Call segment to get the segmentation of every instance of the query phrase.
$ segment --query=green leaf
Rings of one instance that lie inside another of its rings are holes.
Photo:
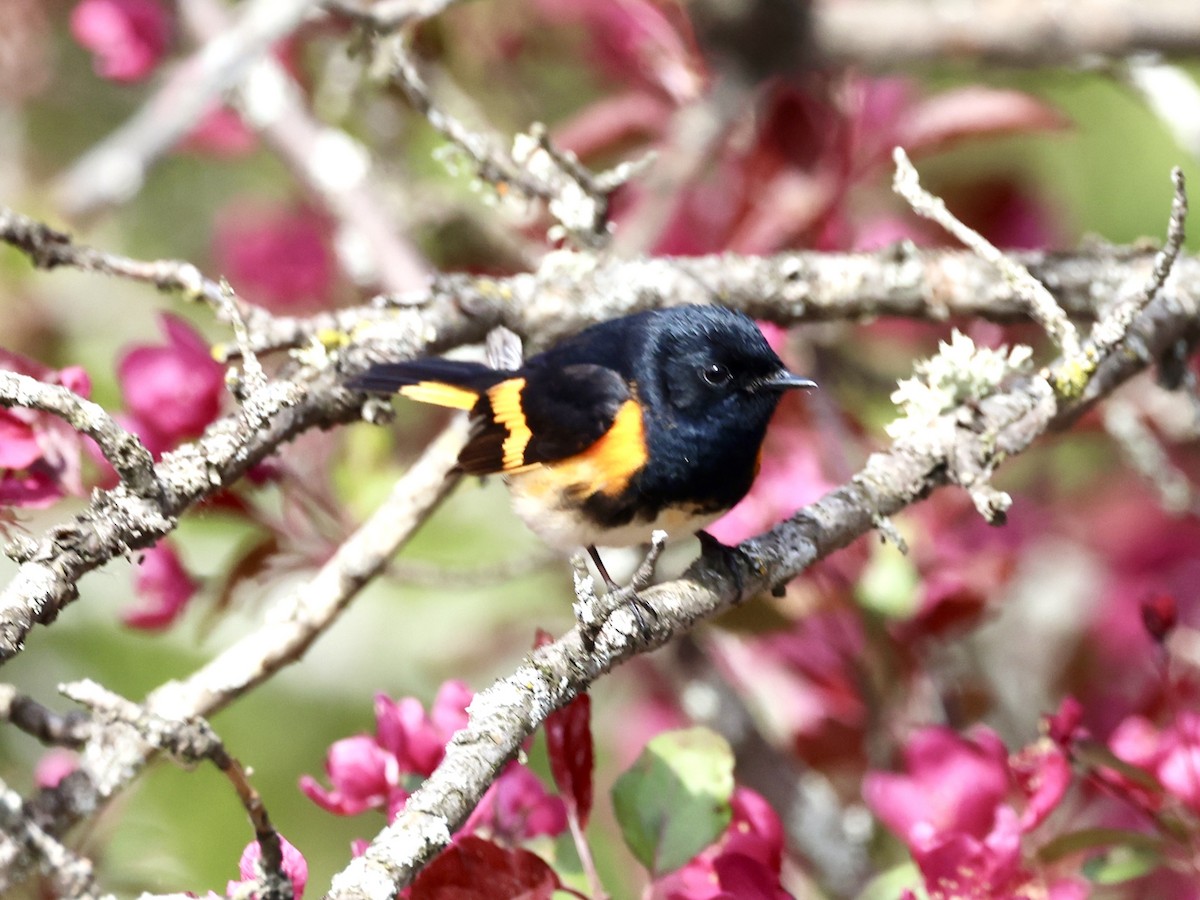
[[[909,861],[888,869],[870,880],[857,896],[855,900],[893,900],[902,895],[905,889],[911,890],[919,900],[927,900],[928,895],[925,891],[922,877],[919,870],[914,862]]]
[[[1155,836],[1123,829],[1092,827],[1078,830],[1061,835],[1043,845],[1036,855],[1041,864],[1050,865],[1070,856],[1086,851],[1107,847],[1124,846],[1149,854],[1157,854],[1161,847],[1161,840]]]
[[[1095,884],[1102,885],[1110,885],[1117,884],[1143,876],[1159,866],[1163,859],[1158,852],[1141,847],[1122,845],[1113,848],[1105,854],[1087,860],[1081,868],[1082,874]]]
[[[733,753],[727,741],[705,727],[660,734],[649,742],[633,766],[618,778],[612,789],[614,809],[626,843],[634,854],[656,878],[678,869],[722,834],[731,819],[730,799],[733,791]]]

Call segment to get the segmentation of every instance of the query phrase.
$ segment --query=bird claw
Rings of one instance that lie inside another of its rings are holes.
[[[650,549],[627,585],[618,585],[609,575],[593,546],[587,549],[606,584],[606,592],[602,598],[596,594],[592,577],[581,554],[572,559],[575,570],[575,589],[577,600],[574,606],[575,617],[580,627],[585,646],[589,651],[594,647],[596,636],[614,612],[623,607],[629,608],[640,633],[644,636],[650,632],[648,619],[657,619],[657,612],[639,596],[639,592],[648,586],[653,577],[657,561],[665,545],[667,537],[665,532],[655,531],[652,536]]]

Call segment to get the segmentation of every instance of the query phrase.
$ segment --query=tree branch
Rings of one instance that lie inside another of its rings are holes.
[[[597,263],[586,254],[553,254],[538,272],[501,279],[445,275],[424,292],[405,296],[404,308],[383,305],[348,309],[304,319],[276,318],[243,303],[254,350],[310,345],[333,332],[346,336],[336,363],[352,370],[368,358],[404,359],[482,340],[490,328],[502,323],[540,347],[594,322],[653,306],[716,302],[783,324],[899,315],[929,318],[977,314],[1003,319],[1022,318],[1027,308],[1010,286],[998,281],[991,265],[962,251],[920,252],[904,247],[873,254],[792,253],[768,258],[724,256]],[[62,607],[77,597],[77,581],[85,573],[133,549],[148,547],[174,528],[179,514],[237,480],[246,470],[303,431],[358,419],[362,407],[348,392],[337,390],[339,375],[324,353],[299,357],[286,376],[249,398],[238,412],[213,423],[201,438],[165,456],[153,470],[164,494],[159,501],[137,496],[124,485],[98,495],[85,512],[20,549],[21,567],[0,596],[0,663],[19,652],[32,626],[52,621]],[[1055,291],[1067,311],[1097,315],[1129,299],[1148,283],[1155,259],[1149,253],[1099,247],[1076,254],[1023,253],[1015,258]],[[1200,283],[1200,262],[1181,254],[1159,296],[1180,316],[1179,335],[1192,337],[1183,310],[1195,309]],[[29,244],[28,219],[0,216],[0,237],[39,259],[52,258],[59,264],[93,258],[90,251],[61,241]],[[1080,383],[1087,393],[1106,393],[1103,372]]]
[[[970,484],[986,475],[1003,460],[1019,453],[1048,430],[1069,424],[1099,397],[1147,366],[1146,356],[1128,352],[1133,344],[1145,345],[1153,358],[1188,330],[1199,309],[1195,298],[1182,306],[1163,292],[1141,315],[1128,335],[1100,361],[1089,389],[1071,398],[1058,398],[1045,375],[1024,379],[1010,388],[946,412],[926,431],[897,441],[887,450],[873,454],[855,478],[768,532],[738,546],[750,562],[739,577],[701,558],[677,580],[646,589],[640,597],[659,614],[646,633],[632,626],[632,612],[618,611],[590,642],[579,626],[551,645],[536,650],[518,670],[477,695],[470,708],[470,724],[454,736],[439,767],[410,798],[403,812],[376,837],[367,851],[336,876],[328,898],[342,900],[388,896],[403,885],[447,843],[499,771],[551,711],[571,701],[595,679],[629,657],[663,645],[676,634],[801,572],[811,564],[871,531],[879,517],[892,515],[949,483]]]
[[[59,180],[53,191],[59,207],[72,217],[82,217],[106,205],[123,201],[139,190],[151,164],[179,141],[199,120],[223,92],[243,81],[253,65],[267,54],[274,43],[293,31],[318,4],[318,0],[251,0],[240,8],[236,23],[177,66],[150,99],[133,116],[79,159]]]
[[[40,411],[59,417],[77,431],[93,439],[103,454],[132,493],[140,497],[154,496],[158,490],[153,458],[137,436],[123,428],[99,405],[80,396],[64,386],[49,384],[19,373],[0,370],[0,407],[18,407]]]
[[[449,474],[466,434],[465,418],[456,419],[397,482],[387,500],[345,541],[314,577],[284,600],[277,614],[182,681],[167,683],[151,693],[140,708],[148,715],[171,722],[212,715],[293,662],[297,662],[320,635],[328,629],[364,585],[386,568],[390,560],[458,481]],[[59,786],[41,790],[29,804],[29,820],[50,835],[60,835],[102,807],[104,803],[130,784],[153,757],[156,747],[131,730],[122,737],[110,731],[104,735],[102,752],[84,754],[80,770],[68,776]],[[0,856],[0,890],[19,882],[36,857],[28,852]],[[100,740],[95,731],[88,738]]]
[[[824,60],[833,65],[852,65],[880,72],[914,64],[942,64],[949,60],[1021,66],[1080,66],[1099,57],[1121,58],[1140,51],[1174,55],[1194,55],[1200,47],[1200,7],[1188,0],[1090,0],[1069,4],[1012,3],[1005,0],[935,0],[929,3],[918,0],[825,0],[817,4],[814,18],[815,42]]]

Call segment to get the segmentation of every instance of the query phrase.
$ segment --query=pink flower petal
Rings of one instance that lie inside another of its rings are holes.
[[[93,53],[95,71],[102,77],[121,82],[133,82],[143,79],[153,71],[166,51],[170,33],[170,23],[167,11],[157,0],[83,0],[72,10],[70,25],[72,36],[84,47]]]
[[[198,585],[185,571],[171,544],[167,540],[163,540],[143,552],[135,582],[135,589],[141,601],[138,605],[126,609],[122,614],[123,623],[131,627],[146,630],[159,630],[170,626],[182,613],[188,602],[198,589]]]

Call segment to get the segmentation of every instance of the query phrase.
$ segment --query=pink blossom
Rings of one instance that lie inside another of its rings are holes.
[[[869,709],[862,693],[860,662],[866,644],[859,615],[844,608],[830,607],[813,610],[790,628],[760,637],[715,640],[709,652],[729,680],[760,706],[771,711],[772,725],[790,738],[794,751],[812,766],[835,761],[843,765],[861,753]]]
[[[258,841],[251,841],[245,848],[239,861],[239,873],[242,881],[229,881],[226,894],[231,897],[246,896],[244,889],[256,885],[262,854],[262,849]],[[280,834],[283,872],[292,883],[293,895],[296,900],[302,898],[308,879],[308,867],[305,856]],[[250,897],[258,896],[252,893]]]
[[[1141,716],[1131,716],[1121,723],[1110,738],[1109,744],[1113,754],[1125,762],[1146,770],[1156,777],[1166,792],[1195,812],[1200,812],[1200,713],[1183,709],[1172,722],[1160,729]]]
[[[198,585],[186,572],[170,542],[165,539],[142,552],[135,581],[135,590],[141,602],[122,611],[122,620],[128,626],[144,630],[161,630],[171,625],[182,614],[188,602],[197,591]]]
[[[326,789],[310,776],[301,776],[300,787],[308,797],[329,811],[339,815],[356,815],[368,809],[383,809],[391,819],[401,810],[408,797],[406,782],[430,775],[444,754],[444,748],[452,734],[466,723],[465,709],[473,694],[463,682],[451,680],[441,686],[428,716],[417,699],[409,697],[394,701],[382,694],[375,697],[376,735],[361,735],[336,741],[328,752],[325,765],[331,788]]]
[[[67,494],[80,494],[83,489],[80,459],[82,442],[79,434],[63,421],[51,415],[21,408],[0,408],[0,506],[45,507]],[[76,365],[57,372],[19,355],[0,350],[0,367],[51,384],[61,385],[84,397],[90,394],[91,384],[86,372]]]
[[[661,6],[647,0],[625,0],[615,3],[610,0],[537,0],[537,5],[547,19],[579,26],[588,37],[594,61],[610,75],[657,89],[678,104],[695,98],[701,83],[699,64],[690,49],[691,38],[686,20],[682,16],[670,19]]]
[[[548,793],[539,778],[527,768],[514,762],[505,769],[484,795],[462,829],[463,834],[486,830],[498,841],[515,844],[539,835],[557,836],[567,828],[566,808],[561,798]]]
[[[946,727],[935,726],[920,729],[912,735],[902,751],[905,773],[870,772],[864,780],[863,794],[867,803],[879,818],[912,847],[918,842],[929,843],[934,835],[963,833],[979,840],[986,837],[996,823],[996,810],[1009,791],[1007,752],[999,737],[987,729],[980,729],[973,738],[967,738]]]
[[[442,757],[447,736],[438,729],[427,715],[420,701],[413,697],[406,697],[394,702],[384,694],[377,694],[375,700],[375,709],[377,725],[377,739],[380,746],[396,760],[404,771],[429,775]]]
[[[914,153],[928,153],[946,149],[965,139],[1016,133],[1029,133],[1062,129],[1070,124],[1069,119],[1060,111],[1039,98],[1021,91],[980,85],[971,85],[941,92],[911,105],[902,120],[896,123],[895,142]]]
[[[582,158],[598,155],[633,141],[657,140],[669,123],[673,105],[656,93],[645,89],[634,89],[627,92],[599,99],[554,129],[554,141],[557,146],[570,150]]]
[[[178,145],[178,149],[194,152],[224,159],[229,159],[244,156],[254,150],[257,144],[257,137],[233,108],[218,104],[204,114],[192,130]]]
[[[995,809],[995,819],[990,829],[982,837],[959,831],[938,831],[928,822],[918,823],[909,834],[910,848],[923,876],[931,898],[962,900],[1020,896],[1015,891],[1026,879],[1021,867],[1020,830],[1016,814],[1010,807],[1000,806]]]
[[[1059,227],[1050,208],[1018,181],[1008,176],[974,180],[948,188],[942,192],[948,205],[963,222],[979,231],[994,244],[1004,249],[1041,249],[1062,243]]]
[[[148,76],[156,67],[166,51],[170,35],[170,22],[168,12],[158,0],[81,0],[71,13],[70,22],[71,33],[79,44],[93,53],[95,72],[102,77],[118,82],[136,82]]]
[[[466,707],[473,695],[464,682],[451,680],[442,685],[427,716],[417,698],[408,697],[394,702],[381,693],[375,697],[376,733],[380,746],[393,755],[402,771],[429,776],[444,754],[444,748],[452,734],[466,724]]]
[[[870,251],[879,250],[906,241],[919,246],[935,245],[938,241],[923,224],[914,220],[893,215],[882,215],[858,224],[849,242],[849,249],[857,251]]]
[[[1177,623],[1178,617],[1178,605],[1173,595],[1169,594],[1158,594],[1143,600],[1141,607],[1142,620],[1147,632],[1153,640],[1159,643],[1164,642]]]
[[[398,786],[400,771],[395,759],[366,734],[337,740],[328,751],[324,767],[333,789],[327,791],[309,776],[302,776],[300,786],[306,795],[324,808],[339,815],[356,815],[370,808],[384,808],[389,796]]]
[[[25,469],[41,457],[42,451],[32,422],[25,420],[7,408],[0,408],[0,468],[9,469]]]
[[[1049,738],[1068,752],[1075,742],[1086,738],[1090,735],[1082,725],[1084,710],[1082,705],[1075,697],[1068,695],[1061,702],[1055,713],[1043,716],[1044,730]]]
[[[978,623],[1011,575],[1019,548],[1026,535],[1020,516],[1014,515],[1004,529],[989,526],[978,514],[965,495],[942,494],[912,511],[919,524],[911,555],[921,578],[916,611],[909,619],[893,628],[900,640],[910,641],[920,637],[940,636],[961,631]]]
[[[1077,525],[1081,537],[1108,566],[1102,578],[1103,589],[1090,628],[1089,643],[1099,677],[1090,680],[1094,694],[1085,697],[1090,729],[1098,735],[1108,734],[1131,713],[1142,711],[1164,689],[1157,667],[1147,664],[1162,651],[1146,624],[1142,605],[1156,596],[1169,595],[1176,599],[1172,627],[1200,627],[1200,605],[1195,587],[1200,581],[1200,523],[1193,517],[1176,517],[1168,514],[1139,487],[1126,482],[1109,485],[1110,495],[1084,508]],[[1129,522],[1137,522],[1137,528],[1128,528]]]
[[[444,736],[444,745],[455,732],[467,726],[468,720],[467,710],[475,694],[463,680],[452,679],[442,683],[431,707],[430,716],[431,720]]]
[[[217,416],[224,391],[224,370],[212,357],[209,347],[200,334],[181,318],[166,314],[160,320],[167,338],[167,345],[138,345],[126,351],[118,363],[117,375],[128,412],[128,424],[156,456],[201,433]]]
[[[990,730],[978,727],[969,738],[943,727],[928,727],[915,732],[902,751],[905,773],[867,773],[862,792],[869,807],[904,841],[921,871],[930,900],[960,900],[1045,896],[1070,900],[1079,896],[1080,883],[1071,879],[1049,880],[1033,873],[1025,863],[1021,848],[1022,835],[1042,822],[1060,802],[1070,781],[1070,767],[1064,752],[1047,738],[1008,760],[1001,740]],[[1022,816],[1006,800],[1012,787],[1026,801]]]
[[[329,228],[326,220],[311,208],[285,206],[252,208],[240,203],[221,212],[215,230],[213,253],[216,264],[242,296],[277,312],[310,311],[327,305],[334,281],[336,264],[328,237]]]
[[[723,854],[736,854],[753,860],[777,874],[782,864],[784,837],[782,824],[774,810],[760,794],[744,786],[736,786],[731,799],[731,821],[720,841]]]
[[[1025,799],[1025,806],[1021,814],[1020,827],[1023,832],[1029,831],[1038,826],[1061,802],[1071,781],[1072,773],[1070,761],[1060,746],[1047,736],[1010,757],[1009,768],[1016,786]]]

